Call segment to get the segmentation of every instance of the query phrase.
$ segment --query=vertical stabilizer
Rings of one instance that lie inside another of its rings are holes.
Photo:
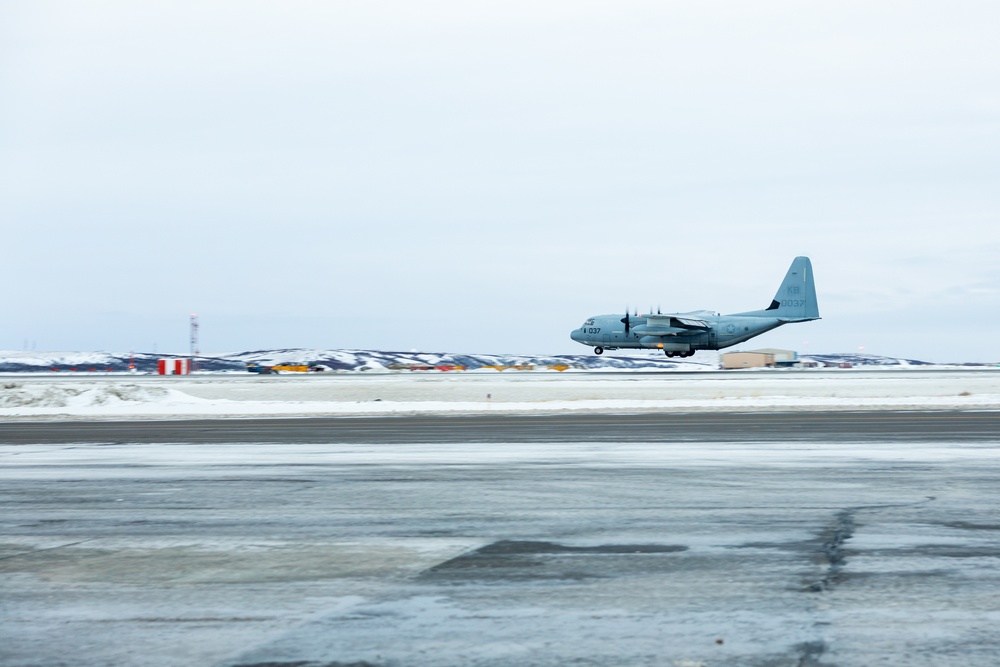
[[[794,259],[770,306],[761,313],[788,321],[802,321],[820,319],[811,263],[809,257],[799,256]]]

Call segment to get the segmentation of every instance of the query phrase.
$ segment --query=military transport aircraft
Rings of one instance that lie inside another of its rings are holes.
[[[590,317],[580,328],[571,332],[572,339],[583,344],[593,346],[596,354],[602,354],[605,349],[638,348],[662,349],[668,357],[689,357],[697,350],[718,350],[735,345],[785,324],[820,319],[811,264],[809,257],[801,256],[794,259],[772,302],[766,309],[726,315],[704,310],[681,313],[666,313],[625,315],[613,314]]]

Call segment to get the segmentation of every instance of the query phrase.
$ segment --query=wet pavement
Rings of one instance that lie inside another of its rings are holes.
[[[653,442],[623,436],[612,442],[530,442],[330,443],[212,444],[9,444],[0,446],[0,664],[14,667],[62,665],[370,666],[517,665],[996,665],[1000,657],[1000,515],[996,491],[1000,467],[1000,435],[960,441],[944,427],[919,439],[825,440],[815,433],[802,441],[736,437]]]

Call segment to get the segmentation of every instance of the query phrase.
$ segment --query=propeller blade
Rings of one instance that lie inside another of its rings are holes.
[[[629,316],[628,307],[626,307],[625,317],[621,320],[625,326],[625,335],[628,336],[630,329],[630,320]]]

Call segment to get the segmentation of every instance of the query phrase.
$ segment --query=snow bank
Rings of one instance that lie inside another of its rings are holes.
[[[382,373],[360,376],[253,376],[129,377],[74,378],[33,376],[0,381],[0,419],[82,419],[295,416],[463,413],[549,413],[575,411],[618,413],[704,411],[896,409],[943,409],[1000,410],[1000,371],[878,371],[861,373],[755,373],[732,375],[653,375],[645,374],[509,375],[505,374],[423,375]]]
[[[68,414],[95,412],[126,406],[138,407],[155,403],[181,404],[199,400],[174,389],[123,382],[114,382],[95,384],[70,384],[48,383],[30,380],[19,382],[7,382],[0,386],[0,415],[18,415],[24,410],[41,410],[66,409]]]

